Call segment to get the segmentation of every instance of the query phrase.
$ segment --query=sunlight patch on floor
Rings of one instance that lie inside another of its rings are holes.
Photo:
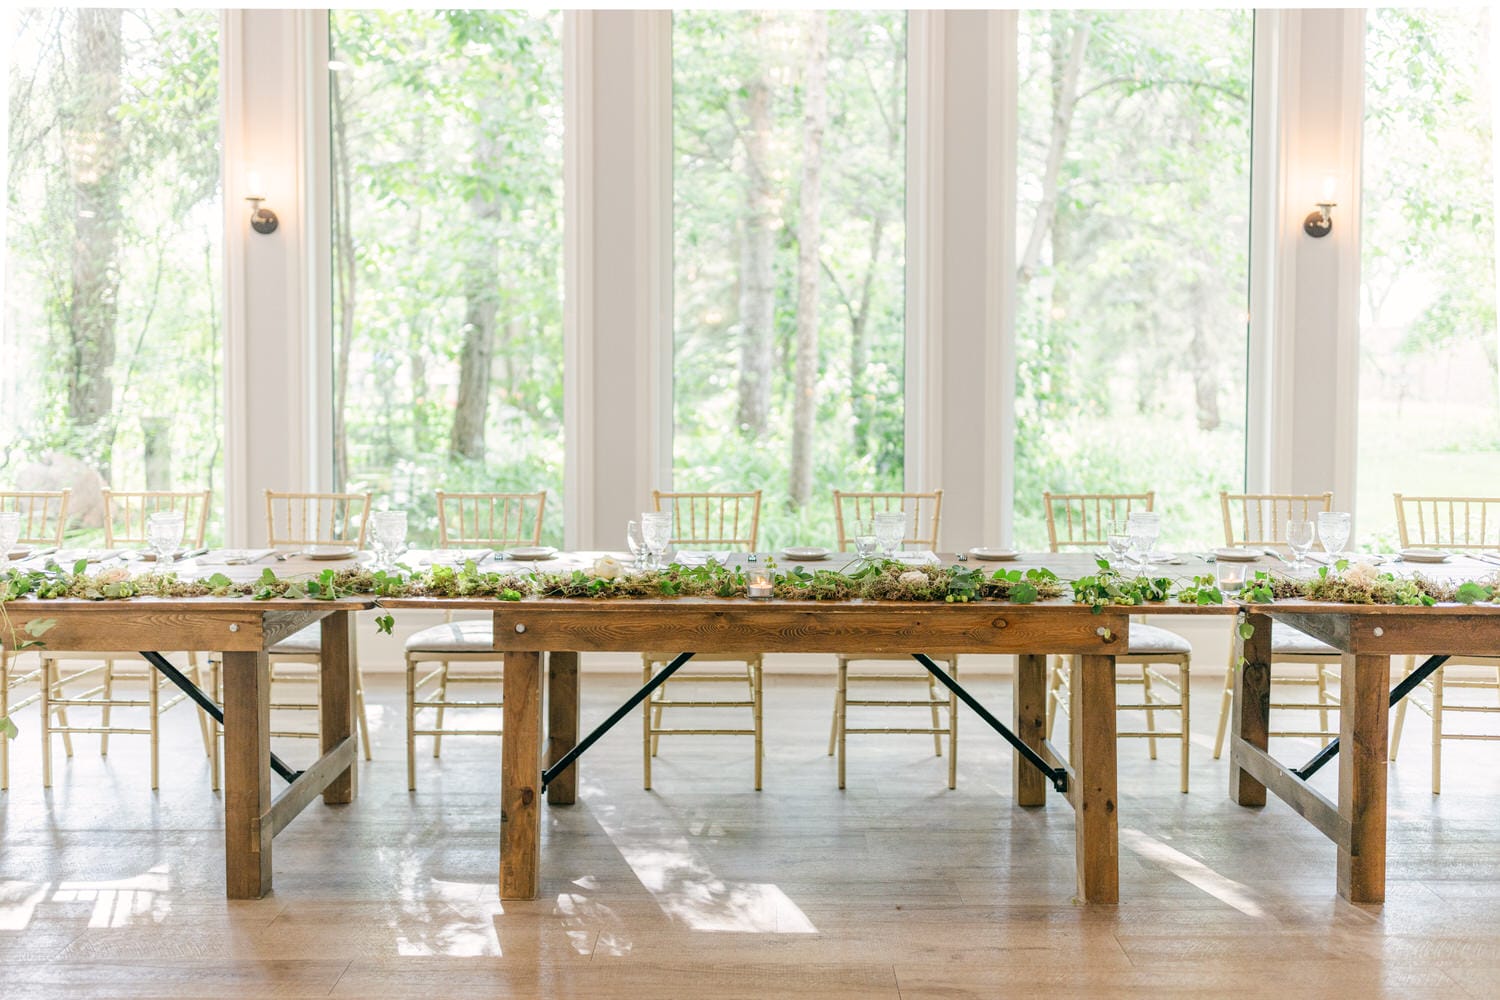
[[[120,880],[98,881],[61,881],[49,901],[57,903],[92,901],[94,905],[88,923],[89,928],[125,927],[144,920],[154,923],[161,923],[171,910],[171,904],[164,894],[170,889],[169,868],[163,863],[139,875]]]
[[[1268,914],[1253,898],[1249,888],[1212,870],[1200,862],[1178,851],[1159,840],[1138,830],[1126,828],[1119,830],[1120,844],[1169,871],[1211,896],[1252,917],[1265,918]]]

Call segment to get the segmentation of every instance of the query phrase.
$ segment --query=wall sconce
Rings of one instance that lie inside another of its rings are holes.
[[[1331,210],[1335,205],[1336,179],[1334,175],[1328,174],[1323,181],[1321,200],[1316,202],[1317,210],[1305,216],[1303,227],[1306,234],[1315,238],[1326,237],[1333,229]]]
[[[273,210],[263,207],[261,203],[266,200],[259,173],[251,170],[248,175],[247,183],[250,193],[245,197],[252,205],[250,223],[253,230],[261,234],[271,234],[278,228],[279,220]]]

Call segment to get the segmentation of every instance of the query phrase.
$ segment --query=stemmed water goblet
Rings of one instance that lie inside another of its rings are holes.
[[[8,561],[12,550],[16,547],[22,528],[21,512],[17,511],[0,511],[0,562]]]
[[[1329,563],[1336,563],[1350,536],[1351,530],[1351,515],[1347,512],[1326,512],[1318,512],[1316,521],[1318,538],[1329,558]]]
[[[853,537],[856,555],[860,561],[867,561],[875,555],[879,546],[879,541],[875,533],[873,522],[868,520],[860,520],[855,524]]]
[[[641,519],[641,532],[648,568],[659,569],[663,566],[663,558],[671,543],[673,520],[672,512],[643,512]]]
[[[905,536],[906,517],[903,511],[886,511],[875,513],[873,519],[875,542],[886,559],[894,559],[896,551],[903,543]]]
[[[185,530],[185,519],[183,511],[166,510],[154,512],[148,516],[146,526],[146,542],[156,556],[156,572],[161,575],[170,571],[177,551],[181,544]]]
[[[1107,522],[1105,538],[1109,551],[1116,561],[1121,561],[1126,558],[1131,546],[1131,537],[1128,523],[1124,519]]]
[[[1313,544],[1315,535],[1315,526],[1313,521],[1292,519],[1287,521],[1285,528],[1285,541],[1294,554],[1293,570],[1301,570],[1307,553]]]
[[[640,521],[630,520],[627,525],[626,541],[636,569],[645,569],[646,549]]]
[[[1131,547],[1135,550],[1142,574],[1152,570],[1151,556],[1160,533],[1160,516],[1154,512],[1143,511],[1129,513],[1127,520],[1127,531]]]
[[[407,532],[407,511],[387,511],[374,512],[370,518],[372,547],[376,550],[376,558],[375,568],[389,572],[395,568],[395,559],[404,549]]]

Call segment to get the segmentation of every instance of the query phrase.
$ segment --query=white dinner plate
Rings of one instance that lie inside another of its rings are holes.
[[[357,554],[357,548],[350,546],[326,545],[309,546],[300,553],[308,559],[321,561],[344,560],[355,558]]]
[[[1008,561],[1018,559],[1020,554],[1017,550],[998,548],[974,547],[969,550],[968,554],[977,560],[986,561]]]
[[[527,547],[515,548],[508,551],[508,557],[513,560],[522,561],[537,561],[549,559],[556,555],[557,551],[554,547],[546,546],[538,546],[536,547]]]
[[[830,550],[821,547],[803,546],[801,547],[789,547],[783,550],[783,556],[789,560],[798,561],[812,561],[826,559],[831,554]]]
[[[1259,560],[1263,554],[1258,550],[1246,548],[1219,548],[1212,550],[1216,560],[1228,562],[1254,562]]]
[[[1402,561],[1417,563],[1444,563],[1449,561],[1450,554],[1440,550],[1406,549],[1400,553]]]

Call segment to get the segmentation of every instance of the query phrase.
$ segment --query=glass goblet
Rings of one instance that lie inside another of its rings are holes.
[[[1329,562],[1336,562],[1349,539],[1351,531],[1351,515],[1347,512],[1318,512],[1316,521],[1318,537],[1329,557]]]
[[[1125,560],[1131,545],[1131,538],[1127,522],[1122,520],[1116,520],[1107,523],[1105,538],[1110,553],[1117,560]]]
[[[8,561],[11,551],[16,547],[22,528],[21,512],[17,511],[0,511],[0,562]]]
[[[185,530],[185,517],[182,511],[157,511],[148,516],[146,526],[146,536],[147,544],[156,555],[156,572],[161,575],[170,571],[177,551],[181,544]]]
[[[873,522],[869,521],[860,521],[855,526],[853,538],[856,555],[862,561],[870,560],[878,551],[879,541],[875,533]]]
[[[1292,519],[1286,522],[1285,531],[1285,541],[1294,554],[1293,570],[1302,570],[1305,558],[1313,543],[1315,535],[1315,525],[1313,521]]]
[[[372,544],[376,551],[377,559],[376,568],[388,571],[395,569],[395,558],[403,551],[407,532],[407,511],[380,511],[372,514],[370,520]]]
[[[646,548],[649,568],[660,569],[663,564],[663,558],[671,543],[673,520],[673,515],[669,512],[647,512],[642,514],[642,537]]]
[[[640,521],[630,520],[627,525],[627,532],[626,536],[627,546],[632,556],[634,565],[638,569],[645,568],[646,550]]]
[[[1127,529],[1132,548],[1136,550],[1142,573],[1152,570],[1151,556],[1160,533],[1160,518],[1155,512],[1131,512],[1127,519]]]
[[[877,544],[886,559],[893,559],[905,538],[906,517],[903,511],[885,511],[875,513],[873,518],[874,532]]]

